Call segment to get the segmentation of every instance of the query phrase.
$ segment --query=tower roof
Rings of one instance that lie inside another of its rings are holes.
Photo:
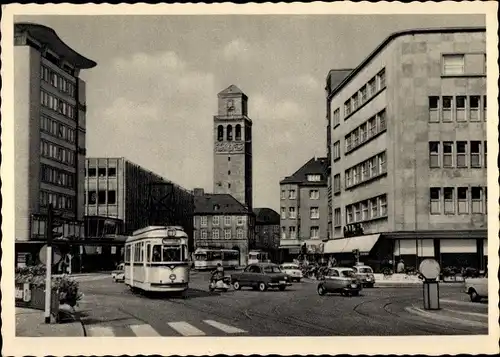
[[[245,97],[247,97],[246,96],[243,91],[236,86],[236,85],[233,84],[231,85],[222,91],[218,93],[218,96],[237,95],[241,95]]]

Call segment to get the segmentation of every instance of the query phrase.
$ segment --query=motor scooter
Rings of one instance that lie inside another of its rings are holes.
[[[209,283],[209,291],[212,292],[216,290],[218,290],[226,292],[230,287],[230,277],[224,277],[221,279],[211,279]]]

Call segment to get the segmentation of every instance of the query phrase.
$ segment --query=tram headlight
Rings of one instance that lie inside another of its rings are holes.
[[[170,280],[175,280],[176,279],[176,275],[174,274],[172,274],[169,276]]]

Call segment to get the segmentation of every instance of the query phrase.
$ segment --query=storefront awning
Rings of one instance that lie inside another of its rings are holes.
[[[368,235],[346,238],[330,240],[324,244],[324,254],[341,253],[351,253],[357,249],[362,254],[368,254],[377,242],[381,234],[376,234],[372,235]]]

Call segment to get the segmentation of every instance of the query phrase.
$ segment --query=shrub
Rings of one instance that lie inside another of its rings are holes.
[[[59,293],[59,300],[60,304],[67,304],[74,307],[83,295],[79,290],[79,284],[74,280],[66,276],[52,278],[52,290]],[[35,266],[29,266],[15,269],[15,283],[18,284],[28,283],[35,288],[45,289],[46,269],[44,265],[39,265]]]

